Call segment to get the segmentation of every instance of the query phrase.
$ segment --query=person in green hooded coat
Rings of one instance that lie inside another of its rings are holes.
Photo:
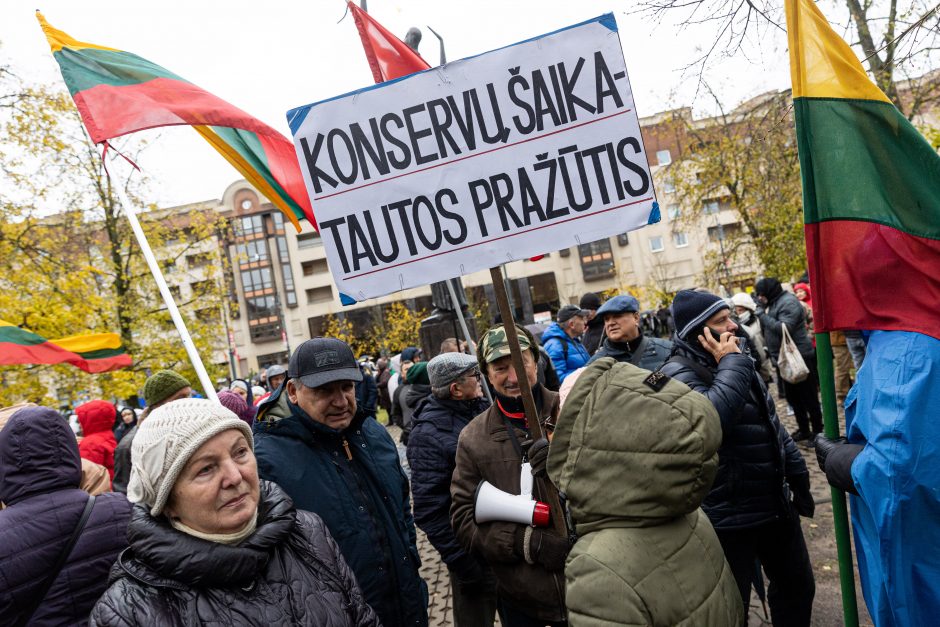
[[[699,507],[717,472],[721,428],[717,411],[705,397],[660,372],[654,373],[604,357],[583,370],[563,404],[549,449],[547,468],[548,476],[566,496],[570,515],[578,538],[567,559],[565,570],[568,616],[571,627],[595,627],[615,625],[684,626],[732,626],[744,624],[743,603],[713,527]]]

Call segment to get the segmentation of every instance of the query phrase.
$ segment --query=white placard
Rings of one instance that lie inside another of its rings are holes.
[[[329,265],[345,303],[380,296],[636,229],[660,218],[614,16],[607,15],[507,47],[290,111],[288,116],[298,156],[326,249]]]

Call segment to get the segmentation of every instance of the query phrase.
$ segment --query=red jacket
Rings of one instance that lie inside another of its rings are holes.
[[[114,452],[117,442],[112,430],[116,417],[116,409],[113,405],[103,400],[94,400],[76,407],[75,411],[83,432],[83,438],[78,444],[80,456],[107,468],[111,479],[114,475]]]

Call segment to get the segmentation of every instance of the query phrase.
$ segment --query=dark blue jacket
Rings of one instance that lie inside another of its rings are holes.
[[[450,494],[451,478],[454,470],[458,436],[471,420],[488,409],[490,403],[481,398],[470,402],[436,398],[432,395],[422,402],[415,411],[407,452],[411,473],[411,480],[414,498],[414,515],[416,524],[427,534],[428,538],[446,564],[451,565],[467,554],[461,547],[450,524]]]
[[[721,421],[723,438],[719,452],[719,468],[711,490],[704,501],[702,507],[716,529],[738,529],[752,527],[790,515],[790,491],[785,478],[808,473],[805,462],[789,434],[780,424],[773,401],[747,352],[727,355],[718,363],[701,348],[679,339],[673,335],[673,355],[660,370],[704,395],[715,405]],[[713,379],[710,383],[695,369],[676,360],[676,356],[688,359],[710,372]]]
[[[384,627],[427,626],[427,587],[419,574],[420,561],[416,546],[416,533],[412,516],[408,481],[401,467],[396,446],[383,426],[359,413],[348,428],[339,432],[314,421],[299,407],[287,401],[290,414],[282,418],[256,421],[254,426],[256,458],[260,477],[282,487],[300,509],[314,512],[323,519],[356,577],[367,603],[376,611]],[[272,405],[277,405],[278,399],[272,399]]]
[[[363,376],[362,380],[356,383],[355,388],[358,409],[367,416],[375,416],[377,407],[378,397],[378,390],[375,379],[372,375],[367,372],[360,365],[360,371]]]
[[[558,377],[561,382],[572,372],[586,365],[590,358],[589,353],[578,338],[570,338],[558,323],[552,323],[541,336],[542,346],[550,357]]]
[[[606,337],[598,351],[591,357],[589,364],[604,357],[611,357],[620,362],[627,362],[645,370],[656,371],[669,357],[672,350],[672,343],[658,338],[643,336],[635,354],[631,350],[628,342],[615,342]]]
[[[65,420],[54,410],[41,407],[29,407],[17,411],[0,433],[0,500],[8,507],[0,512],[0,624],[16,624],[37,598],[43,583],[57,561],[85,508],[89,495],[78,488],[81,478],[81,464],[75,436]],[[93,605],[108,586],[108,572],[122,550],[127,546],[126,531],[132,507],[123,494],[106,493],[96,497],[93,510],[69,557],[33,616],[30,625],[86,625]]]

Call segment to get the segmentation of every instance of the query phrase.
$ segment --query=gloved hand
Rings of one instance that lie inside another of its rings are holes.
[[[473,556],[469,554],[463,554],[450,564],[448,564],[448,568],[454,573],[461,583],[468,584],[475,584],[483,581],[485,577],[485,572],[483,567],[479,561]]]
[[[566,557],[571,547],[568,538],[562,537],[549,532],[536,529],[526,526],[521,526],[516,530],[515,539],[515,552],[530,563],[538,564],[550,571],[564,570]],[[528,541],[528,554],[525,552],[525,542]]]
[[[546,468],[547,457],[549,452],[549,441],[544,437],[537,440],[528,439],[519,444],[525,453],[531,466],[531,472],[534,477],[545,477],[547,473]]]
[[[792,502],[795,509],[800,516],[810,518],[814,517],[815,503],[810,490],[810,483],[809,472],[789,476],[786,478],[792,494]]]
[[[815,449],[817,461],[820,468],[823,472],[826,472],[826,461],[830,453],[837,447],[847,443],[846,437],[840,437],[832,439],[822,434],[817,434],[815,441]]]

